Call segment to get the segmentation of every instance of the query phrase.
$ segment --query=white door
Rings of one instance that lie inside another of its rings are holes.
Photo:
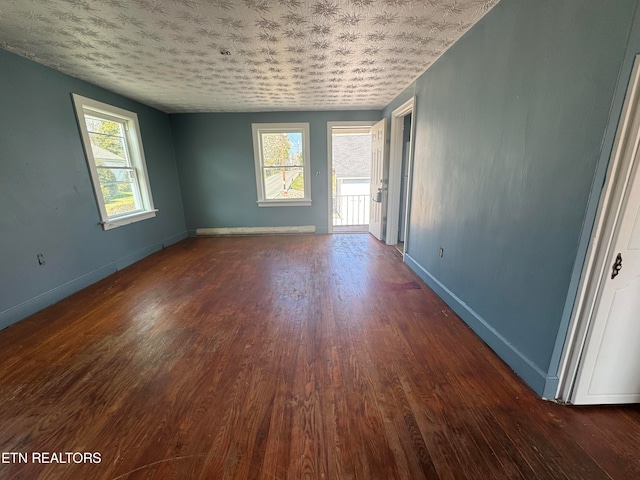
[[[591,233],[590,245],[586,256],[558,371],[558,388],[555,394],[556,399],[576,404],[640,403],[640,55],[636,55],[605,178],[599,198],[598,211]]]
[[[622,197],[621,210],[606,257],[606,267],[602,276],[600,290],[596,297],[595,306],[571,401],[576,404],[640,403],[640,163],[638,145],[631,144],[632,161],[626,191]],[[635,129],[640,128],[636,122]]]
[[[386,182],[384,178],[384,164],[386,140],[386,119],[382,119],[381,121],[372,126],[371,134],[372,146],[371,181],[370,185],[371,203],[369,225],[369,232],[379,240],[382,240],[383,232],[383,211],[385,211],[384,205],[386,200]]]
[[[591,275],[587,284],[596,285],[593,307],[587,307],[588,329],[570,401],[575,404],[640,403],[640,55],[635,63],[613,150],[607,187],[603,195],[606,205],[602,219],[604,227],[597,225],[592,241],[603,246],[601,251],[602,265]]]

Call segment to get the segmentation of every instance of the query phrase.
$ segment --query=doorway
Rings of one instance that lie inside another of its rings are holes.
[[[328,149],[329,157],[328,161],[329,169],[329,233],[367,233],[369,229],[369,223],[371,202],[370,191],[371,165],[371,127],[374,122],[328,122]]]
[[[387,222],[385,240],[386,244],[395,246],[404,254],[408,249],[407,240],[409,224],[411,189],[411,178],[413,161],[415,126],[414,118],[415,102],[414,96],[399,107],[394,110],[391,115],[391,127],[388,188]]]
[[[410,162],[411,138],[412,112],[404,116],[403,128],[402,151],[401,181],[400,192],[400,206],[398,214],[398,242],[396,246],[401,253],[404,253],[404,249],[406,218],[407,214],[409,169]]]

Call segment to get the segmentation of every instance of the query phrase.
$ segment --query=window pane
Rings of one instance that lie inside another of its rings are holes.
[[[294,166],[286,166],[277,168],[263,168],[263,176],[265,187],[265,199],[271,200],[274,199],[299,198],[304,198],[303,168]]]
[[[100,186],[108,216],[120,215],[140,210],[143,208],[141,200],[139,188],[135,172],[131,169],[104,168],[98,167],[98,174]]]
[[[289,188],[289,196],[296,198],[304,198],[304,175],[303,168],[300,167],[296,169],[298,174],[291,184]]]
[[[302,137],[302,133],[287,133],[291,146],[291,156],[293,164],[301,166],[303,165],[303,158]]]
[[[99,133],[106,134],[114,136],[124,137],[124,127],[122,123],[107,120],[88,115],[85,115],[85,119],[87,127],[88,132],[93,133]]]
[[[261,133],[262,145],[262,158],[263,166],[284,166],[303,165],[302,152],[302,133]]]
[[[113,167],[117,167],[129,166],[127,159],[125,147],[125,142],[124,138],[97,133],[89,133],[92,150],[97,166]]]

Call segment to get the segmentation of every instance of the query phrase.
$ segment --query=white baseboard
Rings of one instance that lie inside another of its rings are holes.
[[[196,229],[196,236],[238,235],[248,235],[271,234],[288,234],[311,233],[315,233],[315,225],[308,225],[306,226],[291,226],[269,227],[233,227],[211,228],[200,228]]]
[[[445,286],[413,258],[405,252],[404,261],[440,298],[447,303],[462,320],[499,356],[538,394],[542,396],[546,381],[546,373],[536,365],[521,351],[504,337],[489,323]]]

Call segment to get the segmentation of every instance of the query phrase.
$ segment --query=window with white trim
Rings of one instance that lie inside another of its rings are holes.
[[[258,203],[260,207],[273,206],[311,206],[310,177],[309,130],[309,123],[254,123],[252,126]]]
[[[149,218],[154,217],[155,213],[147,172],[139,125],[136,113],[125,110],[81,96],[73,94],[73,98],[76,114],[103,227],[106,230]]]

